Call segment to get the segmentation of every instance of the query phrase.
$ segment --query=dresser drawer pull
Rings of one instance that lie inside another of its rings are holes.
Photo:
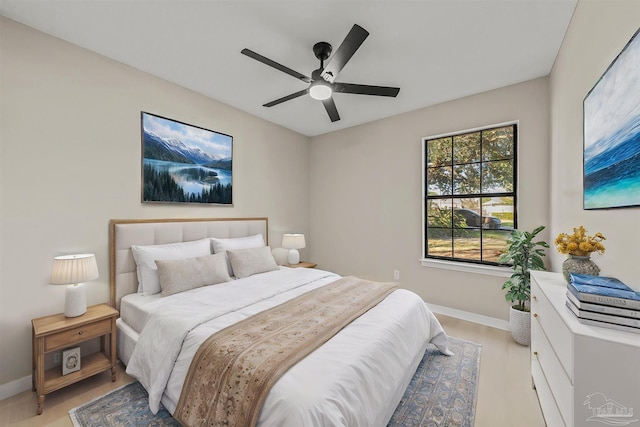
[[[533,295],[532,294],[532,299],[536,301],[537,301],[537,296]]]
[[[533,317],[536,317],[537,319],[538,315],[537,313],[533,313]]]
[[[537,357],[538,356],[538,352],[536,351],[534,351],[533,354]]]
[[[83,333],[83,331],[79,331],[78,334],[78,335],[82,335]]]

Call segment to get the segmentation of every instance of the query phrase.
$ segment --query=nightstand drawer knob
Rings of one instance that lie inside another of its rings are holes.
[[[532,299],[537,301],[537,296],[533,295],[532,298]]]
[[[539,316],[537,315],[539,314],[535,313],[534,312],[533,317],[537,317],[536,318]]]
[[[82,335],[83,333],[83,331],[79,331],[78,334],[78,335]]]

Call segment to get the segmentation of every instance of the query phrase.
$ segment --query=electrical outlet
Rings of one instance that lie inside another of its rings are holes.
[[[56,364],[60,364],[61,362],[61,352],[55,352],[53,356],[53,363]]]
[[[394,280],[400,280],[400,270],[397,270],[397,269],[393,271],[393,276]]]

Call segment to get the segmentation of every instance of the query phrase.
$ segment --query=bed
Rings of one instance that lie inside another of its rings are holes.
[[[293,303],[312,294],[356,278],[342,278],[334,273],[320,269],[292,268],[277,265],[270,254],[267,218],[219,219],[114,220],[110,221],[110,304],[120,310],[121,317],[117,321],[117,351],[129,374],[138,379],[148,391],[150,408],[155,413],[161,404],[176,417],[176,410],[183,414],[184,403],[179,398],[193,388],[183,386],[191,376],[191,362],[211,335]],[[272,383],[257,410],[254,421],[261,427],[280,426],[386,426],[429,344],[434,345],[443,353],[448,354],[446,334],[420,297],[405,289],[389,289],[382,298],[321,345],[309,351]],[[220,275],[213,286],[203,286],[198,275],[184,272],[193,266],[194,270]]]

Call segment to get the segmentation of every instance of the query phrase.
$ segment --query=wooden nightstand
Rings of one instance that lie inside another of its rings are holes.
[[[295,268],[314,268],[318,265],[316,263],[306,262],[302,261],[297,264],[289,264],[285,265],[288,267]]]
[[[116,319],[119,315],[118,311],[106,304],[99,304],[87,308],[87,312],[79,317],[67,318],[63,313],[32,319],[33,358],[33,389],[37,394],[38,399],[37,414],[41,414],[43,410],[44,396],[49,393],[89,377],[110,369],[112,381],[116,381]],[[45,372],[44,367],[45,354],[78,345],[82,342],[101,336],[101,351],[96,353],[81,357],[80,370],[63,376],[61,366],[54,367]],[[109,335],[109,343],[107,352],[107,335]]]

